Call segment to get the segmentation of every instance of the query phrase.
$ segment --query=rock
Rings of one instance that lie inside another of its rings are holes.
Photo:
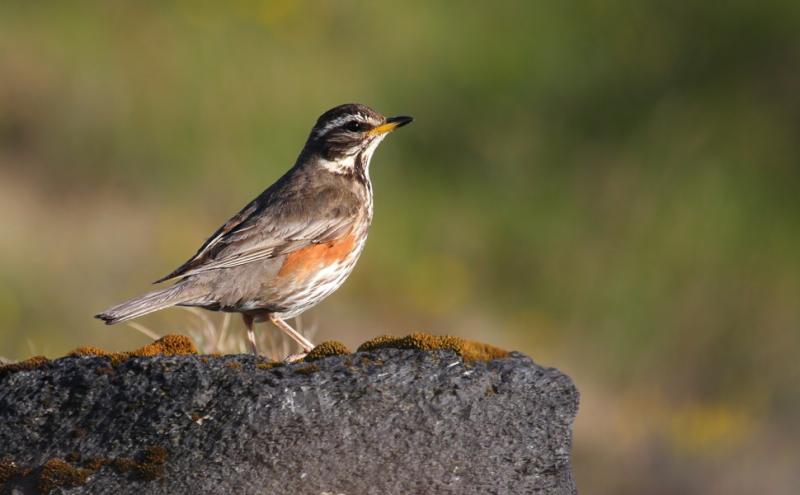
[[[568,377],[554,369],[540,367],[518,352],[490,361],[465,360],[466,355],[448,343],[445,350],[396,349],[382,340],[355,354],[341,354],[347,350],[330,344],[311,361],[284,366],[251,356],[204,356],[188,354],[169,356],[94,356],[86,352],[52,361],[39,360],[11,369],[0,369],[0,493],[224,494],[481,494],[576,493],[570,469],[571,426],[577,410],[578,392]]]

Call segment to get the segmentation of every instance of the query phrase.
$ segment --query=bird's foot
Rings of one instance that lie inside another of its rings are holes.
[[[301,361],[305,358],[308,353],[306,352],[302,352],[300,353],[294,354],[287,356],[284,360],[285,363],[295,363]]]

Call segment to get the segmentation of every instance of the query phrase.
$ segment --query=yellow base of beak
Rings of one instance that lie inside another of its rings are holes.
[[[369,136],[375,136],[391,132],[398,127],[398,123],[394,122],[389,122],[376,127],[367,132]]]

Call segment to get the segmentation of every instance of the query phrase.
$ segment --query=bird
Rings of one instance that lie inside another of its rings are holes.
[[[316,121],[294,165],[275,182],[215,231],[189,260],[154,283],[174,281],[172,285],[144,294],[111,307],[94,316],[109,325],[130,320],[173,306],[192,306],[214,311],[241,313],[252,354],[258,355],[253,323],[268,321],[295,341],[303,350],[299,357],[311,351],[315,345],[286,322],[315,306],[341,286],[353,270],[364,248],[373,215],[373,190],[369,173],[369,165],[374,152],[389,133],[414,121],[410,116],[385,117],[364,104],[350,103],[337,106],[323,113]]]

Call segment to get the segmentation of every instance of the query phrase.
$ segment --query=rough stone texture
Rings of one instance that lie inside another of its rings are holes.
[[[453,352],[385,349],[272,368],[254,356],[190,356],[133,358],[112,366],[107,357],[70,357],[47,363],[39,368],[2,374],[0,383],[0,483],[6,471],[5,493],[36,493],[45,490],[40,478],[45,466],[63,466],[52,459],[65,459],[70,467],[89,470],[56,475],[54,493],[175,494],[479,494],[576,493],[570,470],[571,426],[577,410],[578,394],[570,379],[555,369],[539,367],[521,353],[487,362],[465,362]],[[166,460],[150,463],[153,451],[166,452]]]

